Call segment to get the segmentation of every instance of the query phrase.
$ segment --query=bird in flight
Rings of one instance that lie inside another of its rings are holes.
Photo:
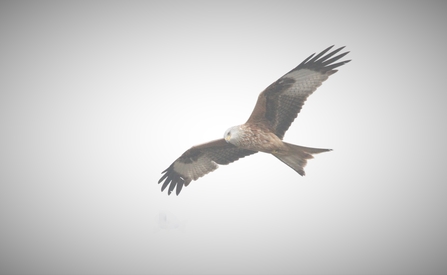
[[[158,182],[163,182],[162,191],[169,185],[168,196],[175,188],[177,196],[184,186],[188,186],[192,180],[196,180],[204,175],[217,169],[219,164],[224,165],[231,163],[241,158],[260,152],[271,154],[286,164],[302,176],[305,174],[304,169],[308,159],[314,158],[312,155],[332,150],[328,149],[311,148],[292,144],[282,141],[286,131],[297,116],[308,97],[331,75],[338,71],[334,69],[347,63],[351,60],[334,63],[350,52],[345,52],[337,55],[344,47],[339,48],[330,52],[332,45],[317,55],[313,54],[296,67],[266,88],[259,96],[254,109],[246,123],[229,128],[225,133],[223,138],[195,146],[186,151],[167,168]]]

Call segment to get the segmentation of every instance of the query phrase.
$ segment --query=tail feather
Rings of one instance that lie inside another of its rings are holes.
[[[316,154],[324,152],[331,151],[331,149],[326,149],[312,148],[301,146],[291,144],[283,142],[289,149],[285,152],[281,152],[275,153],[273,155],[293,169],[297,172],[302,176],[305,176],[304,168],[307,164],[307,160],[313,158],[313,154]]]

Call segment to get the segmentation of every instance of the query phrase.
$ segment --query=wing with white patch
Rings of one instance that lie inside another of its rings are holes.
[[[200,145],[195,146],[185,152],[165,170],[163,171],[164,175],[160,179],[158,183],[164,182],[161,189],[162,191],[169,185],[168,194],[169,196],[175,187],[177,196],[183,187],[188,185],[192,180],[196,180],[204,175],[217,169],[219,164],[226,165],[246,156],[256,153],[256,151],[241,149],[227,142],[223,138]]]
[[[331,46],[317,55],[313,54],[306,59],[299,65],[265,89],[259,96],[255,107],[247,123],[260,121],[267,122],[269,127],[273,130],[278,137],[282,139],[293,121],[297,116],[308,97],[332,74],[337,72],[336,68],[345,64],[351,60],[334,63],[350,52],[346,52],[332,57],[345,47],[339,48],[327,54],[326,53],[334,46]]]

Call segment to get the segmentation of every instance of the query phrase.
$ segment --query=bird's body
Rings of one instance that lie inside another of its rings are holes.
[[[235,126],[229,129],[224,136],[226,141],[240,148],[254,151],[258,151],[266,153],[271,153],[283,150],[285,147],[281,139],[280,139],[267,127],[263,124],[259,123],[247,123],[241,125]]]
[[[290,144],[283,141],[284,135],[299,112],[307,98],[311,94],[332,74],[336,72],[335,68],[349,62],[349,60],[333,64],[337,60],[345,56],[348,52],[332,57],[343,48],[338,49],[326,54],[332,48],[331,46],[316,56],[312,55],[291,71],[266,88],[260,95],[253,111],[246,123],[232,127],[226,131],[223,138],[193,147],[185,152],[164,171],[159,183],[163,181],[162,192],[169,184],[169,195],[175,187],[178,196],[183,186],[187,186],[192,181],[218,168],[218,164],[228,164],[240,158],[259,152],[272,154],[300,174],[304,175],[304,167],[313,154],[329,151],[331,149],[317,149]]]

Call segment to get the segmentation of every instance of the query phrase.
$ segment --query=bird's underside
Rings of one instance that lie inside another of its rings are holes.
[[[224,165],[231,163],[239,159],[259,152],[270,153],[282,161],[301,175],[305,175],[304,168],[308,160],[315,154],[331,150],[312,148],[290,144],[282,141],[285,133],[297,116],[308,97],[331,75],[336,72],[335,68],[349,62],[350,60],[334,63],[350,52],[338,54],[344,47],[329,52],[333,45],[320,53],[311,55],[295,68],[273,83],[259,95],[255,108],[245,124],[232,127],[225,132],[224,138],[213,141],[193,147],[186,151],[165,170],[163,171],[164,175],[160,178],[159,183],[163,182],[162,191],[169,186],[168,195],[175,189],[177,196],[184,186],[188,186],[191,181],[196,180],[204,175],[217,169],[219,164]]]

